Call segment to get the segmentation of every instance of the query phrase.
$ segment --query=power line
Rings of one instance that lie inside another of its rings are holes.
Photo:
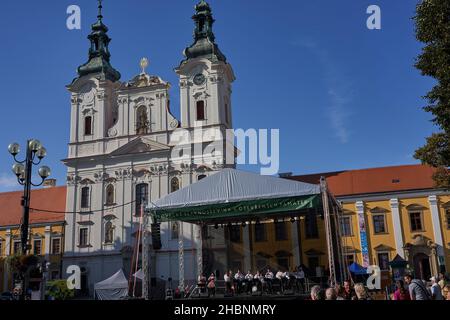
[[[132,204],[137,202],[137,200],[135,200],[124,204],[111,207],[109,207],[106,209],[91,210],[85,211],[64,211],[48,210],[42,209],[30,208],[31,211],[38,212],[48,213],[59,214],[84,214],[89,213],[102,212],[106,210],[111,210],[124,207]],[[162,209],[154,203],[150,201],[149,201],[155,208]]]
[[[106,210],[110,210],[120,208],[127,206],[136,202],[138,200],[135,200],[124,204],[111,207],[106,208],[108,209],[103,209],[84,211],[62,211],[48,210],[42,209],[30,208],[31,211],[48,213],[61,214],[82,214],[90,212],[90,213],[101,212],[105,211]]]

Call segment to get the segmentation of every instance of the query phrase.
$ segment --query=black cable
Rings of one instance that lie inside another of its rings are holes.
[[[113,207],[109,207],[106,209],[93,210],[85,211],[78,211],[72,212],[62,211],[48,210],[40,209],[30,208],[31,211],[42,212],[48,213],[63,214],[78,214],[100,212],[113,209],[121,208],[134,203],[137,201],[135,200],[130,202],[129,202],[122,205],[115,206]]]

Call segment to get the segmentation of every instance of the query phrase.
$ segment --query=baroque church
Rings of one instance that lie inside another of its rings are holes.
[[[129,81],[121,81],[121,75],[112,65],[110,60],[108,28],[104,23],[100,3],[98,16],[88,37],[90,44],[88,61],[78,68],[78,75],[67,88],[71,94],[71,119],[68,158],[62,161],[68,167],[67,188],[65,253],[63,270],[72,265],[80,266],[82,273],[82,286],[92,293],[94,284],[109,277],[122,267],[127,274],[131,269],[131,263],[141,211],[141,205],[150,203],[168,194],[215,173],[225,167],[234,167],[234,163],[226,160],[235,157],[234,148],[218,148],[217,152],[204,152],[205,146],[215,143],[222,146],[227,144],[225,130],[232,128],[232,84],[235,78],[232,68],[216,43],[213,28],[214,21],[210,6],[202,0],[195,7],[194,43],[184,50],[184,58],[175,70],[179,77],[181,122],[173,116],[170,109],[169,83],[157,76],[146,74],[145,67],[149,64],[145,58],[141,62],[142,72]],[[184,259],[186,280],[194,280],[196,276],[195,249],[197,226],[180,222],[168,222],[161,225],[162,249],[151,252],[151,276],[166,280],[171,278],[176,282],[179,276],[178,249],[178,240],[180,233],[184,240]],[[186,154],[174,156],[174,149],[179,141],[172,138],[179,129],[187,133],[214,129],[223,134],[201,139],[191,139],[182,147]],[[221,241],[222,237],[217,237],[216,248],[226,246]],[[230,154],[220,150],[233,150]]]

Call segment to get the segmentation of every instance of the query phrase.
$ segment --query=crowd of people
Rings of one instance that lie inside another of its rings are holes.
[[[403,277],[403,280],[397,280],[395,284],[395,291],[387,297],[387,299],[394,300],[446,300],[450,301],[450,285],[444,273],[441,273],[437,276],[433,276],[430,280],[430,285],[427,285],[427,282],[419,279],[414,279],[413,276],[408,274]],[[324,289],[317,285],[311,288],[310,297],[311,300],[371,300],[372,298],[364,284],[360,283],[356,283],[353,287],[351,280],[345,280],[342,285],[339,284],[335,286]]]
[[[203,291],[208,294],[208,297],[215,296],[219,281],[224,284],[224,292],[226,296],[234,296],[244,294],[250,295],[277,294],[283,294],[288,292],[291,294],[306,294],[307,286],[307,277],[304,269],[300,266],[291,271],[281,270],[275,272],[269,268],[262,271],[250,272],[244,273],[239,270],[235,273],[230,270],[226,272],[223,277],[223,282],[218,279],[217,273],[211,273],[209,277],[202,275],[199,277],[197,286]],[[401,279],[397,280],[390,293],[384,290],[381,294],[385,299],[392,300],[450,300],[450,283],[444,273],[440,273],[438,276],[434,276],[429,279],[429,282],[417,279],[408,274]],[[310,291],[310,300],[370,300],[374,299],[374,292],[369,292],[365,285],[362,283],[353,284],[352,280],[347,280],[340,284],[325,288],[319,285],[314,285]]]
[[[250,270],[244,273],[239,270],[235,273],[230,270],[224,274],[223,279],[225,286],[225,295],[233,296],[243,294],[257,294],[261,295],[264,293],[270,294],[279,293],[284,293],[287,289],[295,293],[305,293],[305,281],[306,277],[305,272],[301,266],[297,267],[291,272],[279,269],[275,274],[270,268],[265,269],[265,272],[257,271],[253,273]],[[198,287],[207,289],[208,296],[215,296],[218,278],[212,272],[208,278],[203,275],[198,278]]]

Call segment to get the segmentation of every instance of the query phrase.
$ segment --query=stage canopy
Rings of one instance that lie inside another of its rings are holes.
[[[170,194],[154,203],[149,205],[149,209],[153,212],[159,221],[173,220],[190,222],[209,221],[221,219],[241,218],[245,216],[262,217],[283,212],[288,213],[317,208],[321,205],[320,186],[316,185],[269,176],[263,176],[253,173],[230,169],[225,169],[200,181]]]

